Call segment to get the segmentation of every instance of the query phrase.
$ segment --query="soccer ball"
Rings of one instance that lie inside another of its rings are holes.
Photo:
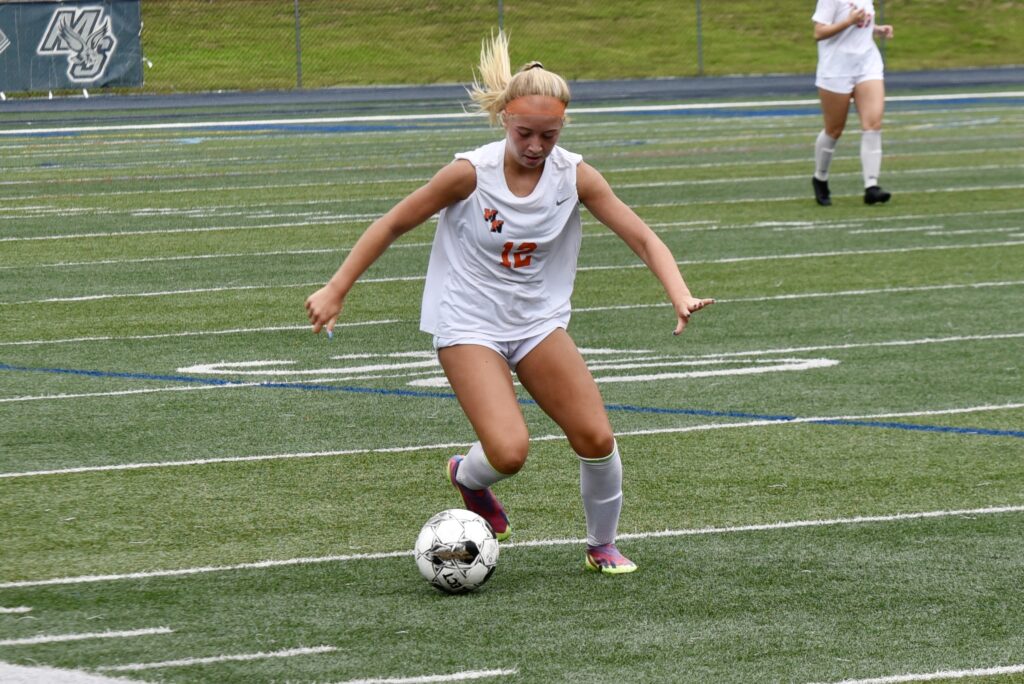
[[[499,554],[499,547],[492,528],[484,518],[470,511],[461,509],[449,509],[434,515],[423,525],[415,545],[415,561],[422,576],[436,588],[446,593],[455,594],[466,593],[477,589],[489,579],[495,570]]]

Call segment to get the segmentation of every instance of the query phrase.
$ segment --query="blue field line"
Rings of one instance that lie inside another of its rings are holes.
[[[421,398],[457,399],[453,392],[435,392],[416,390],[373,388],[368,387],[294,382],[270,382],[252,383],[216,378],[202,378],[193,376],[43,367],[27,367],[0,363],[0,371],[17,372],[29,372],[90,377],[177,382],[222,387],[251,387],[269,389],[292,389],[317,392],[335,392]],[[834,418],[801,421],[809,424],[834,425],[986,436],[1024,438],[1024,431],[950,426],[936,426],[897,422]],[[784,423],[802,420],[799,416],[782,414],[775,415],[733,411],[639,406],[624,404],[605,404],[606,409],[611,412],[625,412],[667,415],[680,415],[765,421]],[[531,399],[519,398],[519,404],[537,406],[536,402]]]
[[[991,436],[1004,436],[1020,438],[1024,438],[1024,431],[1016,430],[1000,430],[979,428],[925,425],[908,423],[881,421],[872,421],[849,419],[824,419],[807,422],[814,424],[835,425],[846,425],[890,429],[976,435]]]

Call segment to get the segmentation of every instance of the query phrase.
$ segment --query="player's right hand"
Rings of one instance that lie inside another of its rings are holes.
[[[314,333],[319,333],[324,327],[331,336],[338,317],[342,309],[343,297],[338,294],[336,290],[328,284],[311,294],[305,301],[305,308]]]

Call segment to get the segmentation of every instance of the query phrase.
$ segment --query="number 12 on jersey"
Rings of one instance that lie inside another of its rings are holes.
[[[512,241],[504,243],[501,260],[501,265],[507,268],[522,268],[528,266],[532,260],[531,254],[537,247],[537,243],[527,242],[520,243],[517,248]]]

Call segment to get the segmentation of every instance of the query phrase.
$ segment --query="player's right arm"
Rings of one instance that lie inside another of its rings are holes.
[[[386,250],[400,236],[425,222],[442,209],[469,196],[476,188],[476,172],[471,163],[465,160],[457,160],[438,171],[431,180],[407,196],[381,217],[372,223],[357,241],[337,271],[325,285],[307,298],[305,306],[314,333],[319,333],[322,328],[332,331],[347,294],[358,279]]]

